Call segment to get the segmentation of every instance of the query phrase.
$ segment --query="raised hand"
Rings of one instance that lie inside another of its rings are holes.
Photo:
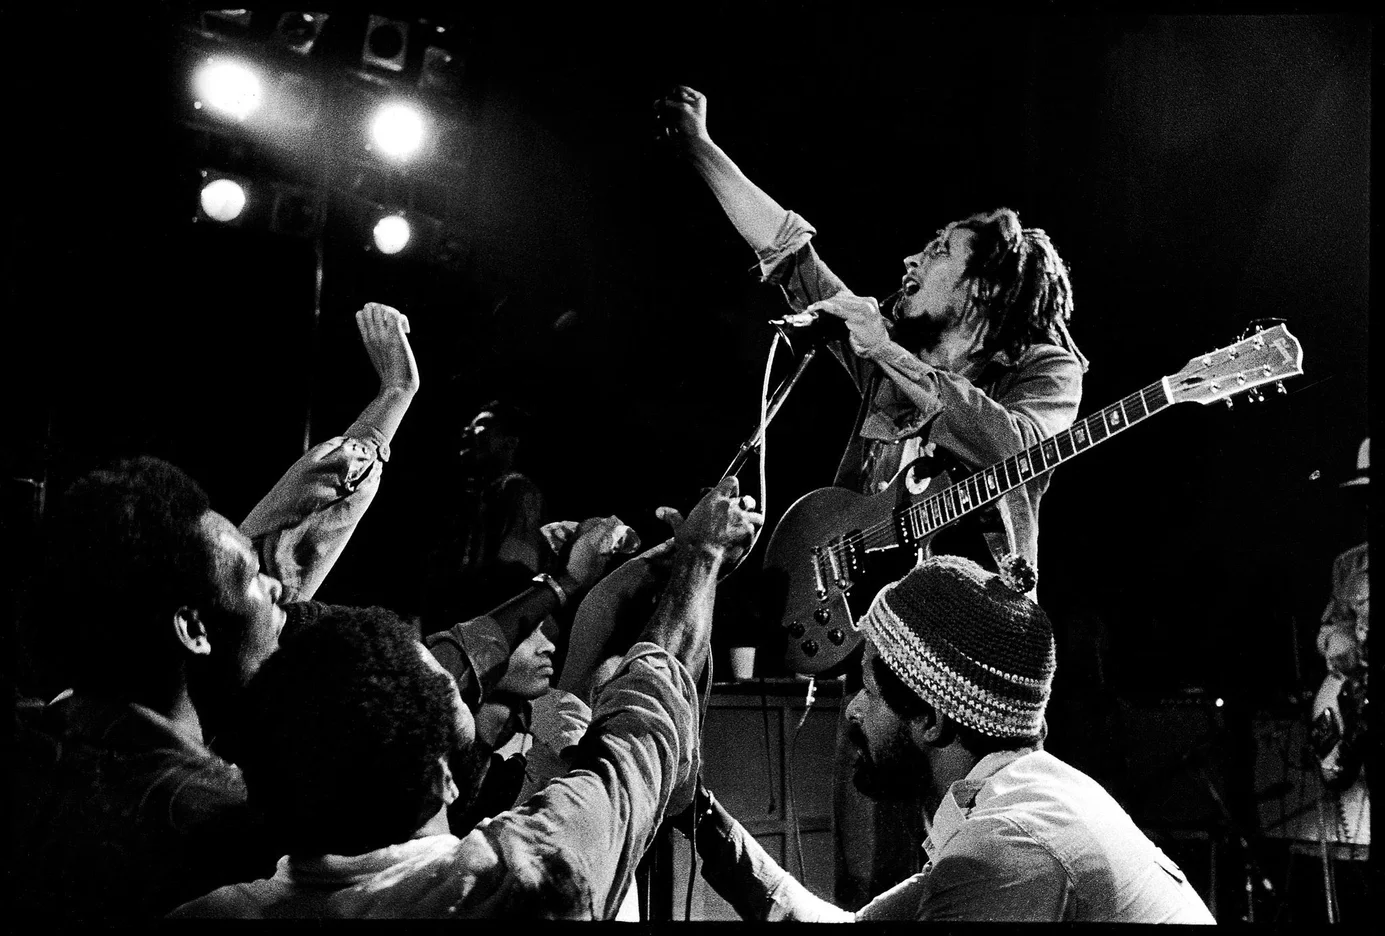
[[[364,347],[379,378],[382,390],[399,390],[411,395],[416,393],[420,384],[418,370],[407,336],[410,330],[407,317],[391,307],[380,303],[368,302],[355,316]]]
[[[755,532],[764,523],[764,514],[753,512],[754,498],[739,496],[739,480],[733,475],[723,480],[702,499],[677,529],[675,540],[680,550],[706,553],[719,562],[734,562],[750,544]]]
[[[603,518],[591,518],[578,525],[567,557],[566,572],[580,589],[584,590],[595,584],[603,575],[611,558],[618,554],[631,554],[639,549],[640,541],[637,533],[615,516]]]
[[[685,143],[693,139],[710,140],[707,128],[707,98],[699,92],[687,86],[679,86],[654,102],[658,128],[656,137],[676,143]]]

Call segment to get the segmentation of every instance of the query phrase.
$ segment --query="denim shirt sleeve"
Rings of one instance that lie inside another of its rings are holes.
[[[789,305],[797,312],[814,302],[844,294],[851,295],[851,291],[818,256],[811,242],[816,230],[797,213],[789,212],[770,246],[758,252],[761,281],[775,285],[782,289]],[[870,372],[870,363],[851,352],[844,341],[835,340],[828,343],[828,347],[846,370],[859,390],[864,392]]]
[[[377,428],[356,424],[347,433],[322,442],[300,457],[239,526],[256,547],[264,568],[283,582],[285,602],[310,599],[328,574],[378,490],[383,464],[389,457],[388,444]]]

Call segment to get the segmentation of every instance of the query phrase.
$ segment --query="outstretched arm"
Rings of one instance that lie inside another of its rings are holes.
[[[852,293],[817,254],[810,241],[817,231],[802,217],[786,209],[750,180],[707,133],[707,97],[684,85],[654,103],[661,135],[691,164],[707,184],[736,229],[757,254],[762,279],[781,287],[791,308],[800,313],[812,302]],[[847,353],[835,340],[828,344],[859,389],[864,388],[868,372],[868,363]]]
[[[656,102],[662,133],[691,164],[707,184],[738,231],[751,247],[758,252],[768,249],[774,242],[789,213],[771,197],[748,178],[722,149],[711,138],[707,129],[707,98],[691,87],[681,86]]]
[[[472,710],[476,710],[503,676],[513,649],[541,623],[544,617],[579,599],[599,579],[613,555],[633,552],[639,545],[638,536],[615,516],[585,520],[576,530],[563,572],[531,587],[483,616],[457,624],[448,630],[426,636],[424,641],[435,657],[456,679],[464,700]]]
[[[344,434],[317,444],[296,461],[239,526],[254,543],[264,568],[283,581],[286,602],[311,598],[336,561],[378,489],[383,463],[389,459],[389,445],[419,385],[418,371],[406,335],[409,329],[407,318],[392,307],[369,302],[357,315],[357,325],[366,351],[380,379],[380,390]]]
[[[641,635],[641,639],[661,646],[681,663],[696,680],[707,660],[717,577],[724,563],[733,562],[749,545],[755,531],[763,522],[763,515],[744,509],[737,478],[732,476],[725,479],[699,502],[675,535],[675,554],[669,578],[652,618]]]
[[[702,874],[714,891],[730,904],[742,919],[759,921],[852,922],[856,915],[837,907],[811,893],[777,863],[699,781],[693,806],[671,820],[674,826],[691,838],[695,826],[697,851],[703,862]]]

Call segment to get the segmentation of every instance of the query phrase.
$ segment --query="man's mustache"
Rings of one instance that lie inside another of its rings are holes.
[[[847,737],[849,741],[857,750],[861,754],[866,757],[869,757],[869,746],[866,737],[860,728],[853,724],[848,727],[847,733]]]

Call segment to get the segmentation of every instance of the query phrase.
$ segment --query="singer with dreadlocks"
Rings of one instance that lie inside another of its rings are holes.
[[[801,317],[830,316],[845,322],[846,335],[828,345],[850,374],[862,398],[855,428],[833,483],[865,493],[881,491],[928,446],[936,446],[972,471],[1006,458],[1072,425],[1078,412],[1086,362],[1067,331],[1074,303],[1067,269],[1044,230],[1023,227],[1015,211],[1002,208],[946,224],[922,250],[903,259],[902,289],[884,304],[852,292],[820,259],[811,242],[816,229],[755,185],[708,135],[706,96],[681,86],[655,103],[660,132],[703,178],[736,228],[757,254],[762,278],[781,287]],[[855,797],[847,781],[837,785],[839,903],[857,906],[918,866],[916,809],[888,815]],[[933,551],[963,554],[995,569],[1007,555],[1021,556],[1037,572],[1038,508],[1051,476],[1043,473],[1005,496],[981,515],[980,535],[961,527],[933,540]],[[849,746],[839,744],[839,760],[850,759]]]

